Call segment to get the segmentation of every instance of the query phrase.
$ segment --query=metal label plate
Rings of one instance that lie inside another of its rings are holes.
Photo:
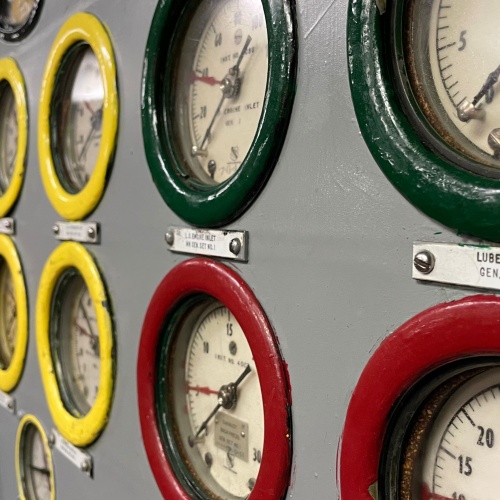
[[[66,440],[54,429],[51,432],[50,440],[52,447],[56,449],[69,461],[88,476],[93,477],[93,461],[91,456],[73,445]]]
[[[216,415],[215,422],[215,442],[216,446],[227,452],[227,466],[232,469],[232,460],[236,457],[248,463],[248,424],[241,420],[225,413],[220,412]]]
[[[74,241],[84,243],[92,243],[96,244],[100,243],[100,239],[101,233],[100,228],[100,224],[96,222],[69,222],[57,221],[53,227],[53,232],[56,239],[64,241]]]
[[[472,287],[496,290],[500,290],[500,247],[466,245],[462,244],[430,243],[417,242],[413,247],[413,271],[412,275],[414,279]],[[419,271],[415,263],[423,252],[429,252],[434,259],[432,270]]]
[[[246,262],[248,259],[248,231],[213,230],[190,228],[169,227],[165,237],[169,249],[173,252],[210,256]]]
[[[10,413],[15,414],[16,410],[16,400],[11,396],[10,395],[0,391],[0,406],[8,410]]]
[[[12,218],[1,218],[0,221],[0,232],[1,234],[14,235],[15,233],[15,220]]]

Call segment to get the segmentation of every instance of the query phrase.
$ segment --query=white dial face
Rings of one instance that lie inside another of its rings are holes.
[[[247,498],[253,487],[259,472],[263,449],[264,435],[264,422],[262,396],[258,375],[248,342],[240,326],[230,311],[225,307],[217,303],[202,309],[199,320],[192,330],[182,332],[189,337],[178,342],[187,342],[187,347],[177,348],[173,362],[177,367],[182,363],[184,369],[175,373],[178,378],[174,384],[175,415],[180,432],[180,447],[190,470],[194,469],[196,477],[203,489],[216,498],[235,499]]]
[[[22,452],[24,485],[26,498],[29,500],[49,500],[52,498],[51,483],[51,469],[49,463],[49,459],[42,436],[36,427],[28,423],[24,430],[24,444]]]
[[[65,295],[61,303],[62,308],[60,326],[60,354],[64,380],[71,402],[71,406],[75,406],[78,413],[85,414],[92,408],[98,394],[101,368],[100,357],[98,328],[95,308],[87,287],[79,274],[71,279],[70,283],[64,289]]]
[[[70,88],[66,97],[68,101],[67,106],[63,106],[63,118],[61,123],[64,147],[63,162],[63,175],[73,190],[80,191],[86,185],[94,170],[99,153],[101,142],[103,104],[104,98],[104,88],[102,76],[97,58],[89,46],[82,50],[72,77]]]
[[[5,15],[5,21],[11,25],[15,26],[24,24],[29,18],[31,13],[37,2],[37,0],[8,0],[8,11]]]
[[[4,193],[7,189],[11,181],[17,155],[18,139],[18,127],[16,106],[14,95],[10,86],[5,84],[0,96],[0,193]]]
[[[0,365],[4,370],[10,365],[14,351],[17,337],[17,309],[12,278],[8,266],[3,262],[0,266]]]
[[[500,369],[491,369],[476,376],[457,390],[441,410],[431,430],[423,457],[423,471],[422,500],[498,500],[500,488],[500,475],[498,471],[500,460],[500,424],[498,416],[500,415]]]
[[[238,170],[249,151],[257,131],[263,108],[267,83],[268,63],[268,43],[266,22],[261,0],[227,0],[215,3],[203,0],[198,8],[188,29],[180,56],[179,73],[176,90],[176,117],[183,148],[183,153],[195,175],[206,184],[220,183],[228,179]]]

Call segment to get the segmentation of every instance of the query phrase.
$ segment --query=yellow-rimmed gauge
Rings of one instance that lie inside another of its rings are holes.
[[[19,195],[24,178],[28,131],[28,117],[24,79],[15,61],[10,58],[0,59],[0,216],[6,215],[15,203]]]
[[[19,492],[19,498],[22,500],[55,500],[55,487],[52,457],[47,437],[42,425],[38,419],[32,415],[25,415],[21,420],[18,429],[16,439],[16,473]]]
[[[39,121],[39,151],[42,180],[48,196],[56,211],[62,216],[70,220],[82,219],[97,206],[103,194],[115,147],[118,118],[118,99],[116,81],[116,68],[111,41],[105,28],[99,20],[91,14],[79,13],[70,18],[63,26],[54,41],[44,75],[40,100]]]
[[[106,424],[109,414],[114,383],[114,350],[112,324],[109,300],[100,273],[92,256],[80,243],[66,242],[59,246],[49,257],[41,276],[38,294],[36,317],[38,354],[42,378],[50,411],[58,429],[65,438],[76,446],[86,446],[96,439]]]
[[[13,242],[8,236],[0,235],[0,390],[7,392],[11,391],[19,382],[24,366],[28,336],[28,310],[26,289],[21,264],[17,251]]]

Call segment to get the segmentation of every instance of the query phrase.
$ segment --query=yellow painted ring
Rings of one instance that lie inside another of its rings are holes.
[[[71,242],[65,242],[55,249],[44,266],[39,285],[36,310],[36,340],[42,380],[50,412],[54,421],[62,436],[76,446],[86,446],[96,439],[107,423],[111,404],[114,383],[113,328],[108,297],[98,269],[93,258],[82,244]],[[100,373],[98,393],[94,404],[86,415],[74,416],[65,405],[60,391],[50,344],[50,332],[52,305],[54,291],[61,277],[70,268],[75,268],[81,275],[89,291],[96,313],[100,350]]]
[[[56,211],[68,220],[80,220],[93,210],[99,202],[103,194],[106,182],[108,167],[111,162],[115,148],[118,123],[118,97],[116,81],[116,68],[112,44],[106,29],[96,17],[87,13],[78,13],[68,19],[59,32],[51,48],[43,79],[39,107],[38,134],[38,147],[42,180],[48,197]],[[50,121],[51,107],[56,78],[64,57],[72,47],[81,42],[88,43],[97,58],[103,80],[104,91],[102,129],[101,143],[95,168],[88,182],[80,192],[72,194],[63,187],[57,174],[52,154],[52,138]]]
[[[19,495],[20,500],[26,500],[25,487],[21,468],[22,450],[23,442],[25,431],[28,425],[32,425],[36,427],[41,436],[46,454],[48,458],[48,466],[50,474],[50,487],[51,493],[50,500],[55,500],[55,488],[54,473],[51,450],[49,444],[45,431],[40,421],[33,415],[28,414],[23,416],[18,427],[16,438],[15,461],[16,473]]]
[[[5,216],[10,210],[18,198],[23,183],[25,172],[25,164],[28,136],[28,115],[26,99],[25,82],[22,74],[15,61],[10,58],[4,58],[0,60],[0,81],[6,81],[12,90],[14,96],[17,116],[18,130],[18,135],[16,157],[12,177],[8,187],[5,192],[0,198],[0,217]]]
[[[5,235],[0,235],[0,257],[8,268],[12,278],[17,312],[17,328],[16,341],[11,361],[9,365],[6,369],[0,369],[0,391],[9,392],[18,384],[23,371],[27,347],[28,337],[28,308],[26,288],[20,259],[12,239]]]

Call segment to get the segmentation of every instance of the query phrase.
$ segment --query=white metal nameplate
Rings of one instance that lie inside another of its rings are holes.
[[[92,477],[93,473],[93,461],[91,456],[73,445],[64,439],[54,428],[51,433],[49,441],[52,447],[56,449],[69,461],[77,467],[80,471],[84,472],[87,476]]]
[[[413,245],[413,270],[412,275],[414,279],[496,290],[500,290],[500,247],[480,246],[457,244],[433,243],[426,243],[418,242]]]
[[[248,231],[211,230],[190,228],[169,227],[165,237],[169,250],[175,252],[210,256],[246,262],[248,259]]]
[[[0,391],[0,406],[8,410],[10,413],[15,414],[16,410],[16,403],[15,399],[11,396],[5,393]]]
[[[96,222],[66,222],[58,221],[53,226],[53,232],[56,239],[66,241],[73,241],[85,243],[92,243],[96,244],[100,243],[100,224]]]
[[[1,218],[0,221],[0,232],[1,234],[14,235],[15,233],[15,220],[12,218],[8,217],[6,218]]]

